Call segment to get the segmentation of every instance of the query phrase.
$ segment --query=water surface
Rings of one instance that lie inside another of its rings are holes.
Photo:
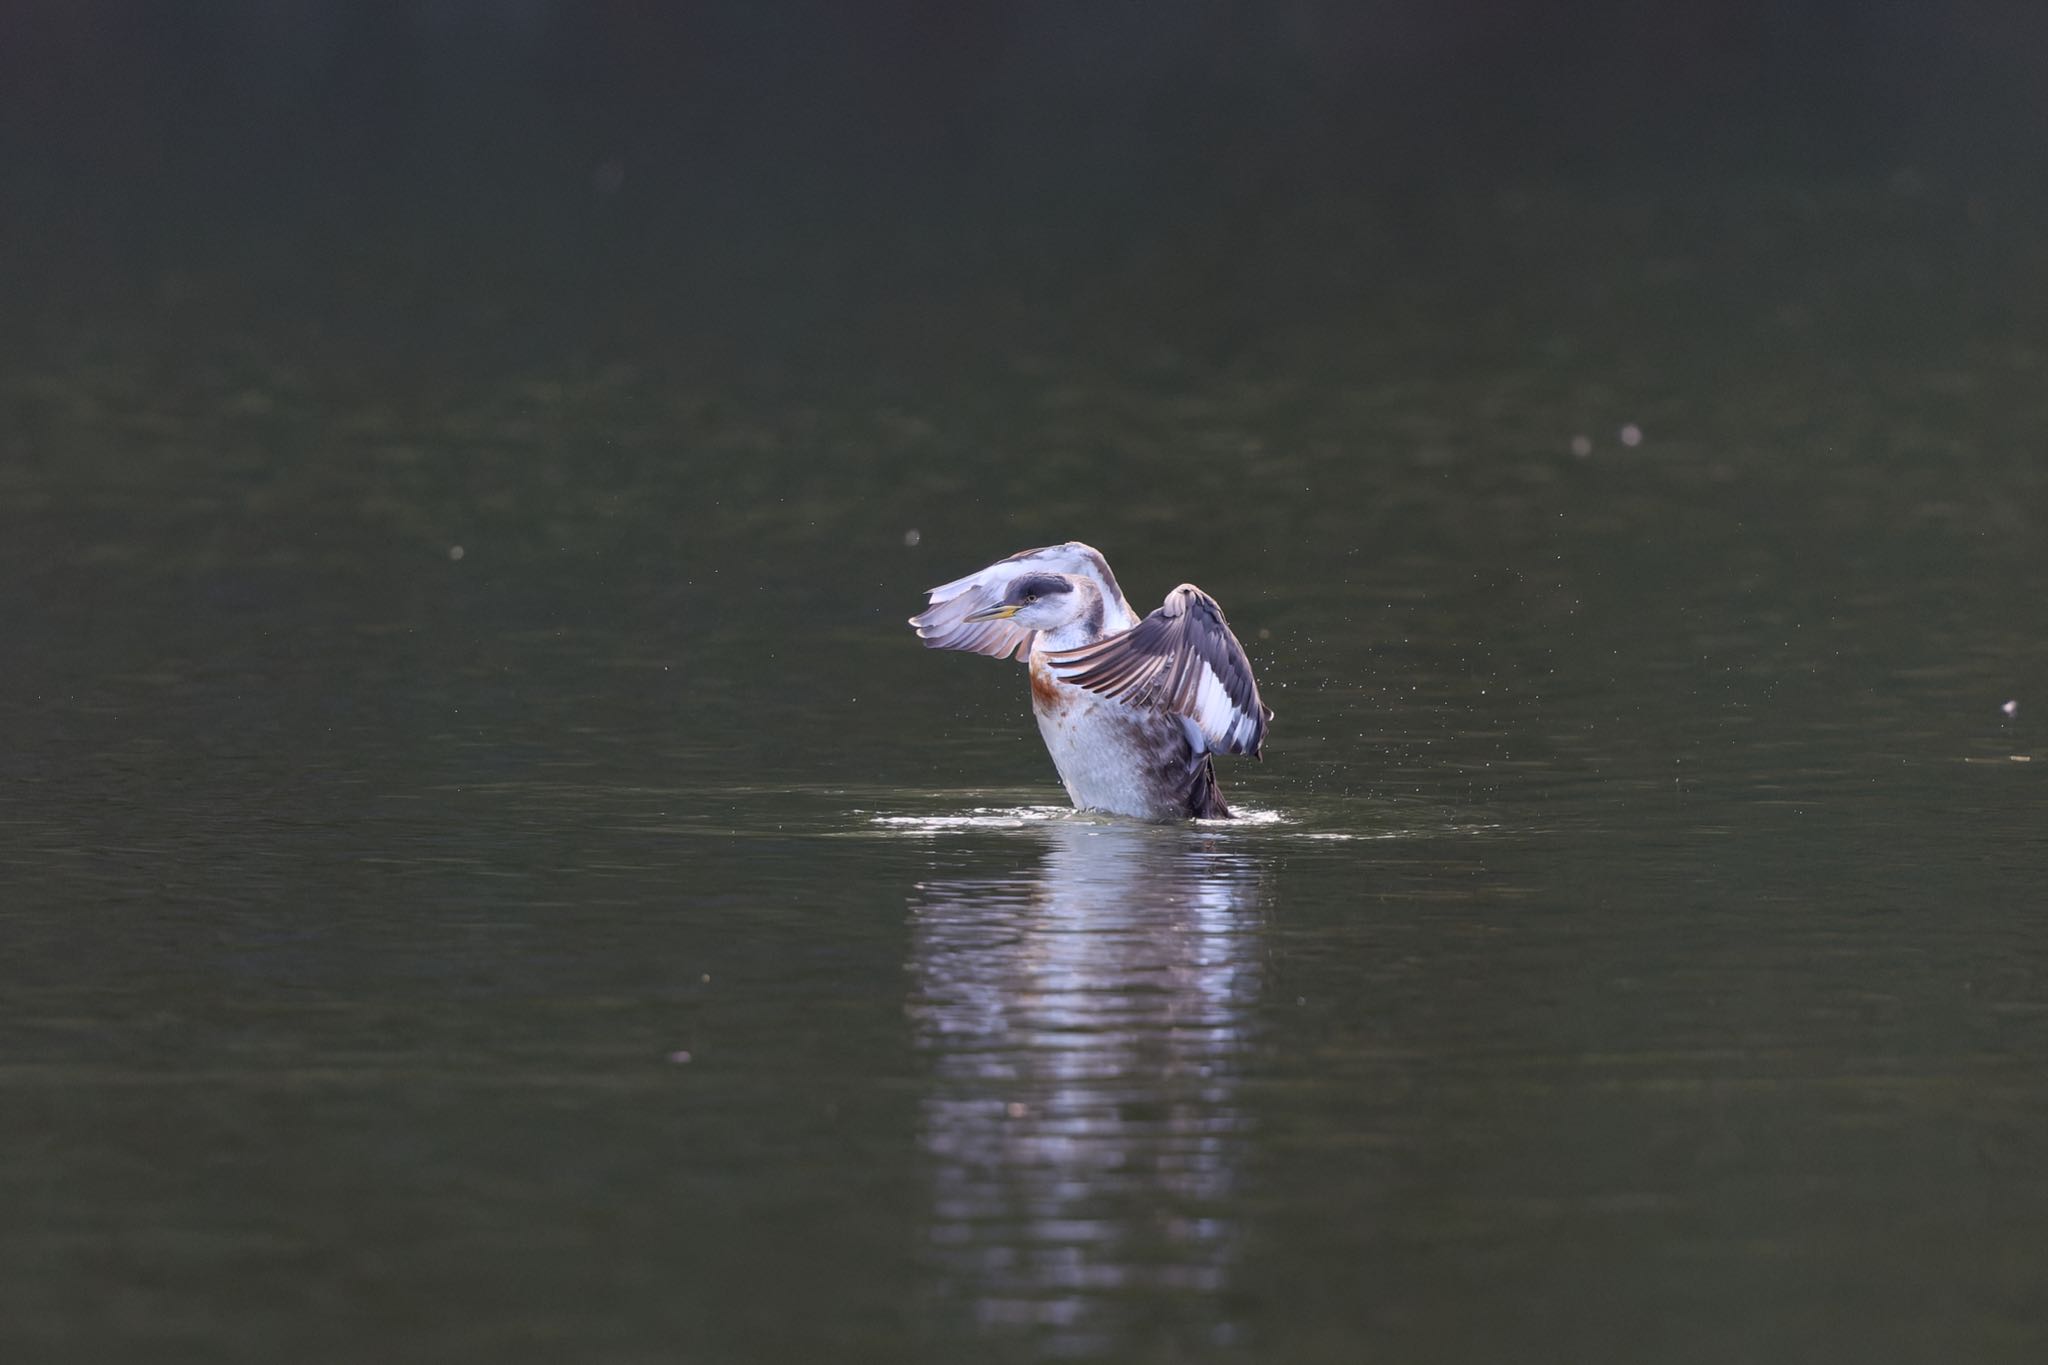
[[[2044,926],[2041,400],[2031,317],[1993,286],[2038,268],[2024,241],[1872,194],[1689,201],[1507,199],[1355,246],[1357,269],[1312,279],[1287,244],[1170,245],[1148,264],[843,293],[692,333],[607,275],[529,278],[506,325],[496,275],[323,277],[275,299],[233,273],[15,323],[0,504],[1,771],[0,1334],[22,1360],[2037,1360],[2048,1336],[2048,931]],[[1070,536],[1100,544],[1141,605],[1192,579],[1224,601],[1279,716],[1266,760],[1222,775],[1246,821],[1164,830],[1062,812],[1015,667],[919,650],[903,622],[926,587],[1020,548]],[[1287,230],[1351,240],[1343,214]]]

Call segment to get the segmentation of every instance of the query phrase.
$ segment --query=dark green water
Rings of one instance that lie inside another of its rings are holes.
[[[738,291],[774,315],[648,341],[685,284],[650,302],[609,276],[457,279],[324,261],[166,279],[75,313],[58,290],[10,334],[0,506],[0,936],[0,1341],[25,1360],[1121,1361],[2028,1361],[2048,1347],[2048,780],[2041,255],[2024,228],[1876,190],[1698,202],[1501,200],[1358,240],[1342,217],[1246,242],[1185,240],[1072,282],[1029,266],[816,296],[766,270]],[[1223,773],[1240,824],[1160,830],[1063,814],[1015,666],[921,651],[903,623],[925,587],[1023,547],[1071,536],[1099,544],[1141,605],[1190,578],[1224,601],[1279,715],[1266,762]]]

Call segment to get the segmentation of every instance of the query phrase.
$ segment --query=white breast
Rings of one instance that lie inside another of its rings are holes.
[[[1183,819],[1186,782],[1179,774],[1192,756],[1184,734],[1174,718],[1140,710],[1054,678],[1036,653],[1030,663],[1034,716],[1064,785],[1076,807],[1151,820]]]

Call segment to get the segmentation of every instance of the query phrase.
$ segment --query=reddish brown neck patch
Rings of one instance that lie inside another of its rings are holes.
[[[1029,667],[1030,680],[1034,701],[1040,708],[1051,709],[1058,707],[1062,700],[1054,680],[1047,669],[1037,661],[1033,661]]]

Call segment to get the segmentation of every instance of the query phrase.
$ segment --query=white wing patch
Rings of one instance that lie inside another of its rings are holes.
[[[1227,752],[1239,752],[1249,738],[1252,718],[1237,709],[1231,701],[1214,669],[1205,661],[1200,664],[1200,681],[1194,692],[1194,718],[1215,746]]]

